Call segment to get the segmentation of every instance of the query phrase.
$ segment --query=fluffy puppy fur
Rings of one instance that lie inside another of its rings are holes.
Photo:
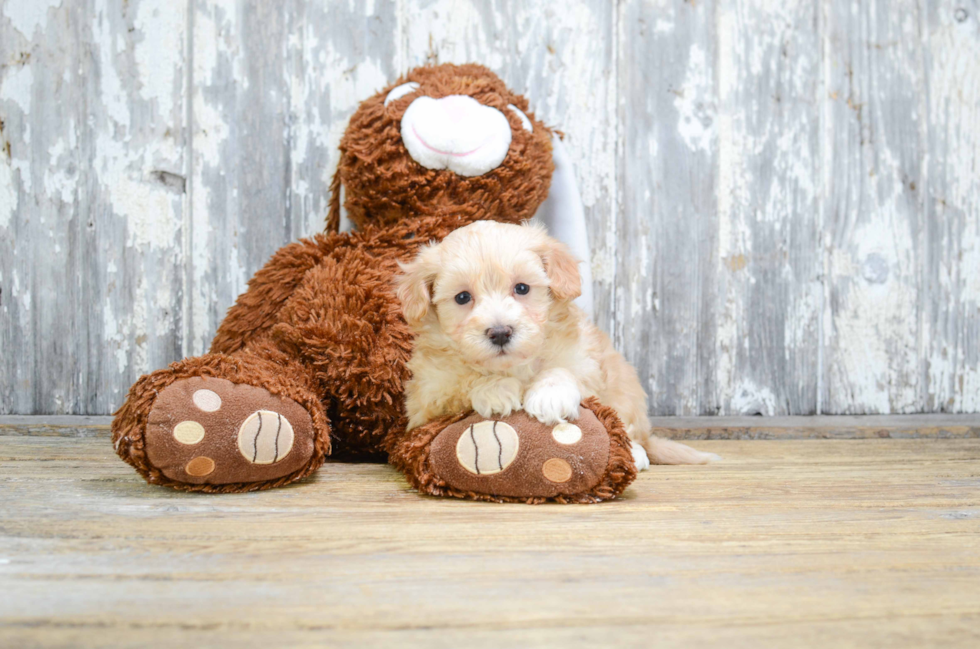
[[[409,430],[440,416],[472,409],[484,417],[504,416],[521,409],[545,424],[577,419],[580,401],[593,395],[617,412],[632,440],[644,447],[651,462],[663,464],[700,464],[715,458],[682,444],[651,435],[646,397],[635,372],[606,337],[572,301],[581,293],[577,262],[568,249],[538,226],[479,221],[450,233],[441,243],[426,245],[412,263],[402,265],[403,274],[397,279],[397,293],[406,319],[416,336],[408,367],[412,376],[405,386]],[[637,456],[638,469],[646,460]]]

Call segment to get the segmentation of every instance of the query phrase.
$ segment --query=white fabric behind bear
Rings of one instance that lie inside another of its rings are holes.
[[[582,283],[582,295],[576,300],[576,304],[585,311],[589,318],[593,319],[593,298],[591,264],[591,251],[582,203],[570,158],[560,138],[556,135],[552,136],[553,147],[553,157],[555,168],[548,197],[540,207],[535,215],[534,220],[543,224],[551,235],[566,244],[580,261],[579,267]]]

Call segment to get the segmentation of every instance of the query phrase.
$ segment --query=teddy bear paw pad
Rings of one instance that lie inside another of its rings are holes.
[[[459,438],[456,445],[457,462],[470,473],[477,475],[490,475],[504,471],[515,459],[519,446],[519,438],[513,427],[501,421],[486,420],[471,425]]]
[[[222,484],[256,482],[279,478],[301,469],[314,454],[314,439],[312,421],[306,410],[294,401],[274,395],[259,387],[235,384],[225,379],[206,377],[193,377],[176,381],[159,393],[150,413],[146,431],[146,453],[150,462],[169,479],[194,484]]]
[[[582,431],[578,426],[568,423],[562,423],[555,426],[552,430],[552,436],[558,443],[566,445],[574,444],[581,440],[582,436]]]
[[[290,422],[279,413],[267,410],[260,410],[251,414],[240,427],[238,437],[238,448],[243,457],[248,461],[254,464],[268,464],[275,463],[289,454],[294,440],[294,434]]]
[[[459,490],[516,498],[549,498],[586,492],[598,484],[608,466],[610,441],[606,430],[591,411],[581,407],[577,424],[563,423],[556,426],[544,424],[522,412],[497,420],[486,420],[475,414],[447,427],[433,440],[430,450],[430,462],[435,473],[450,486]]]

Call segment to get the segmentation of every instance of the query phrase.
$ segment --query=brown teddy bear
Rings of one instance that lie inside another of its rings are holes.
[[[495,422],[464,412],[406,432],[402,401],[412,340],[394,294],[393,278],[422,245],[480,218],[516,223],[532,218],[547,196],[553,171],[552,132],[528,111],[528,103],[486,68],[476,65],[443,65],[415,69],[358,107],[340,143],[341,159],[333,183],[327,232],[283,247],[254,277],[220,326],[208,354],[176,362],[135,382],[112,424],[112,440],[118,454],[151,483],[190,491],[235,492],[270,488],[296,481],[318,468],[327,456],[364,459],[387,457],[423,493],[499,501],[595,502],[617,496],[636,477],[630,442],[614,412],[593,400],[582,403],[581,438],[575,445],[560,444],[550,428],[520,412]],[[341,186],[347,215],[358,231],[340,234]],[[504,430],[519,442],[505,448],[500,439]],[[496,468],[485,465],[495,455]]]

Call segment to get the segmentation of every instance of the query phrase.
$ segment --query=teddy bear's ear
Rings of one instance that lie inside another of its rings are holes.
[[[328,209],[326,228],[328,234],[338,233],[340,229],[341,211],[341,186],[340,170],[336,169],[329,188],[330,195]]]
[[[408,324],[414,327],[422,323],[429,312],[432,302],[432,288],[439,269],[437,245],[428,245],[421,250],[419,254],[412,262],[405,264],[400,264],[402,272],[396,279],[396,294],[401,304],[403,314]]]
[[[352,224],[348,218],[344,205],[344,188],[338,168],[335,172],[329,188],[330,194],[327,219],[326,230],[328,234],[340,232],[348,232],[352,230]]]
[[[571,161],[561,139],[556,135],[552,135],[554,169],[548,197],[535,214],[534,221],[543,224],[551,236],[564,243],[573,256],[583,260],[578,270],[581,284],[581,293],[575,302],[591,318],[593,314],[593,305],[591,263],[591,253],[585,221],[584,212]]]

